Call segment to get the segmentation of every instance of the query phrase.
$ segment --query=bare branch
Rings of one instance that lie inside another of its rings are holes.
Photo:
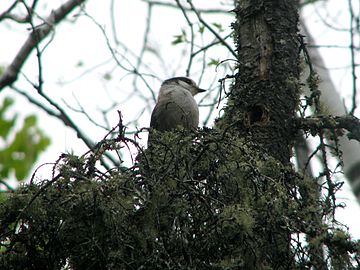
[[[296,119],[295,123],[299,127],[305,130],[309,130],[313,134],[320,130],[325,129],[345,129],[349,132],[346,136],[350,139],[354,139],[360,142],[360,120],[352,115],[338,116],[332,116],[329,115],[325,116],[320,116]]]
[[[77,137],[82,140],[89,149],[93,149],[96,145],[79,127],[66,112],[63,108],[44,93],[40,92],[39,93],[56,111],[52,111],[44,105],[16,87],[12,86],[12,89],[25,97],[33,104],[50,115],[55,117],[59,120],[66,126],[67,126],[76,132]],[[118,166],[118,163],[110,154],[106,153],[104,155],[114,164],[112,165]],[[102,160],[103,166],[109,169],[108,165]]]
[[[215,14],[219,14],[228,15],[230,14],[228,10],[216,8],[214,9],[210,8],[208,9],[197,9],[198,11],[202,13]],[[159,1],[145,0],[141,0],[143,1],[153,5],[162,6],[172,8],[178,9],[178,5],[173,4]],[[187,11],[193,11],[192,9],[184,7],[184,10]]]
[[[136,70],[140,70],[140,67],[143,61],[144,54],[147,49],[148,45],[148,40],[151,27],[152,13],[152,4],[149,4],[148,7],[147,12],[148,10],[146,21],[146,28],[144,34],[142,48],[140,52],[140,54],[137,60],[137,63],[135,68]]]
[[[0,21],[4,20],[5,19],[11,18],[12,17],[10,13],[16,6],[19,2],[20,1],[14,1],[14,2],[7,10],[0,14]]]
[[[194,12],[198,18],[201,23],[220,41],[222,45],[224,45],[235,58],[236,59],[237,59],[237,55],[235,51],[231,47],[225,40],[225,39],[220,36],[207,22],[203,20],[199,12],[194,6],[192,2],[193,1],[187,0],[191,8]]]
[[[120,59],[117,57],[117,53],[116,49],[112,47],[112,46],[105,30],[103,26],[98,23],[93,17],[86,13],[84,13],[88,18],[92,20],[92,21],[100,30],[102,34],[106,41],[107,46],[113,58],[117,65],[123,69],[128,72],[136,75],[140,77],[140,78],[144,83],[152,96],[153,100],[157,100],[155,94],[153,90],[145,78],[146,74],[142,73],[141,73],[137,70],[135,65],[130,62],[124,55],[122,59],[127,61],[130,66],[130,68],[127,67],[122,64]]]
[[[356,70],[355,55],[355,51],[354,49],[355,41],[354,24],[356,19],[355,18],[353,9],[352,2],[351,0],[348,0],[349,11],[350,15],[350,26],[349,30],[350,38],[350,43],[351,62],[352,82],[352,88],[353,86],[352,93],[352,105],[351,109],[350,114],[354,114],[356,107],[356,102],[357,82]]]
[[[148,49],[148,41],[150,33],[151,26],[152,20],[152,9],[153,11],[152,5],[153,4],[149,3],[147,9],[146,28],[144,32],[142,48],[138,57],[137,58],[137,62],[135,67],[134,70],[136,70],[140,72],[141,66],[144,65],[144,61],[143,60],[145,53]],[[140,77],[138,76],[134,76],[133,85],[133,87],[135,91],[138,89],[137,84],[137,79]],[[154,99],[154,93],[152,90],[152,95]],[[115,31],[114,27],[113,30],[114,31]]]
[[[190,29],[191,34],[190,47],[190,55],[187,68],[186,71],[186,76],[189,76],[194,56],[194,41],[195,37],[194,33],[193,24],[187,14],[186,11],[183,6],[180,2],[179,0],[176,0],[176,2],[178,6],[181,10],[187,22]]]
[[[4,72],[0,78],[0,91],[6,86],[13,84],[16,80],[20,71],[30,54],[43,39],[47,37],[50,32],[52,32],[56,24],[63,20],[73,9],[86,1],[87,0],[70,0],[65,3],[55,10],[45,19],[43,24],[36,27],[30,34],[11,64],[6,68]]]

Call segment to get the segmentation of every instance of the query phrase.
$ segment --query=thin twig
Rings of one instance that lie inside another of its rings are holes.
[[[191,8],[194,12],[198,18],[201,23],[220,41],[222,45],[224,45],[235,58],[237,59],[237,55],[236,53],[226,41],[204,20],[202,18],[199,12],[194,6],[191,0],[187,0]]]
[[[178,6],[182,12],[188,25],[190,29],[191,36],[190,45],[190,55],[188,63],[186,70],[186,76],[189,76],[192,64],[194,52],[194,45],[195,37],[194,33],[193,24],[187,14],[186,11],[183,6],[180,2],[179,0],[176,0],[176,2]]]
[[[149,84],[145,79],[144,74],[140,73],[136,68],[129,60],[124,57],[124,61],[125,59],[131,67],[132,68],[128,68],[124,66],[118,58],[117,55],[117,51],[112,46],[105,30],[103,26],[98,23],[95,19],[84,11],[83,11],[85,16],[92,20],[92,21],[100,30],[107,44],[107,46],[113,58],[117,65],[126,71],[130,73],[132,73],[140,77],[150,92],[154,101],[157,99],[153,90]]]
[[[10,85],[14,83],[17,79],[18,75],[27,59],[31,53],[41,41],[47,37],[49,33],[54,30],[54,26],[64,19],[74,8],[82,4],[85,0],[69,0],[58,8],[52,11],[50,15],[45,19],[45,23],[36,27],[31,33],[10,65],[6,67],[4,72],[0,78],[0,91],[5,87]]]
[[[350,112],[351,115],[353,115],[355,111],[356,107],[356,102],[357,82],[356,69],[355,56],[354,45],[355,43],[354,38],[355,40],[354,33],[354,22],[355,18],[354,17],[354,13],[351,0],[348,0],[349,11],[350,15],[350,27],[349,31],[350,37],[350,43],[351,61],[352,81],[352,106]]]

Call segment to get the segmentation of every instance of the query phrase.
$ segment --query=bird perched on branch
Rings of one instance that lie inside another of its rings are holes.
[[[206,90],[199,88],[192,79],[185,77],[175,77],[166,80],[162,83],[155,108],[153,110],[151,117],[150,127],[159,131],[169,131],[179,127],[190,130],[194,130],[198,127],[199,121],[199,113],[198,106],[193,96]]]

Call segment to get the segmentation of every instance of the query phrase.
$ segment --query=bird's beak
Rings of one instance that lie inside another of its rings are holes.
[[[207,90],[199,88],[197,88],[198,93],[201,93],[207,91]]]

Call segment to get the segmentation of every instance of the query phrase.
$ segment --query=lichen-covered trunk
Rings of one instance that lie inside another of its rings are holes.
[[[296,0],[237,0],[235,5],[236,21],[233,26],[238,55],[238,71],[223,118],[219,123],[220,127],[225,128],[235,136],[244,138],[251,148],[266,159],[271,157],[286,166],[290,163],[291,152],[295,132],[290,126],[297,107],[299,92],[298,86],[299,66],[298,7]],[[267,247],[263,249],[262,255],[271,258],[273,269],[283,269],[292,268],[286,263],[291,262],[290,241],[291,232],[286,229],[286,224],[280,225],[268,231]]]
[[[297,0],[235,0],[235,10],[237,19],[233,26],[238,55],[238,72],[236,76],[236,80],[231,92],[223,120],[226,126],[231,126],[236,135],[247,138],[254,144],[262,148],[265,155],[269,155],[284,163],[289,162],[293,137],[290,121],[294,115],[298,99],[298,85],[299,71],[298,62],[299,56],[298,21]]]

